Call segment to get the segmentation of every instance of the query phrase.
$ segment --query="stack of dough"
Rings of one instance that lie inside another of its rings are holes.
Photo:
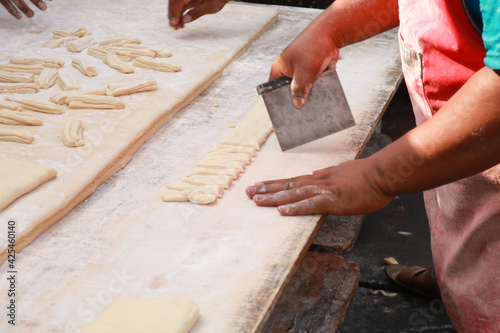
[[[181,180],[170,183],[160,192],[164,201],[189,201],[196,204],[208,204],[216,201],[221,195],[223,190],[228,188],[250,162],[255,153],[260,147],[272,131],[272,124],[261,99],[240,123],[232,130],[217,144],[212,147],[204,158],[197,163],[191,170],[186,177]]]

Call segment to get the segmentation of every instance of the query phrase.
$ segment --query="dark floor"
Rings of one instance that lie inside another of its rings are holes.
[[[384,257],[395,257],[400,264],[429,267],[432,263],[428,223],[421,193],[401,195],[380,211],[367,215],[359,236],[351,252],[343,256],[358,263],[361,274],[358,290],[341,330],[342,333],[377,332],[389,333],[396,332],[450,332],[452,328],[442,302],[438,300],[430,300],[407,292],[401,289],[386,277],[384,269]],[[395,140],[415,126],[412,110],[406,89],[403,82],[386,112],[382,121],[382,133]],[[398,294],[393,297],[389,297],[372,293],[379,289]],[[411,235],[400,235],[399,231],[411,232]]]

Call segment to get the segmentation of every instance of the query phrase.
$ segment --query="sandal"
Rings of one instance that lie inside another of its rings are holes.
[[[433,299],[441,298],[439,289],[432,276],[430,269],[424,268],[417,266],[391,265],[387,265],[385,270],[388,277],[393,281],[405,289],[419,295]]]

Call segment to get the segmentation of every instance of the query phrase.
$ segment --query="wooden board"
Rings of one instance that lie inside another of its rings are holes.
[[[11,56],[24,57],[59,58],[66,60],[66,65],[60,72],[69,74],[78,79],[81,88],[104,89],[108,83],[144,78],[157,81],[159,86],[157,91],[122,97],[128,107],[123,110],[67,110],[64,115],[36,114],[46,122],[42,127],[24,127],[36,136],[36,141],[29,145],[0,141],[0,156],[19,158],[51,166],[58,170],[57,178],[18,200],[0,214],[0,223],[5,224],[9,220],[16,220],[18,224],[16,248],[18,252],[90,194],[102,183],[131,159],[138,148],[182,108],[188,104],[212,83],[229,63],[238,56],[277,19],[277,12],[269,8],[257,8],[245,5],[230,5],[212,20],[201,20],[181,31],[174,31],[167,26],[166,9],[162,1],[149,2],[146,7],[121,1],[100,2],[98,12],[92,2],[66,1],[51,8],[51,20],[38,27],[27,26],[23,27],[7,18],[0,20],[0,32],[2,36],[9,35],[11,40],[0,51],[0,62],[7,62]],[[141,39],[144,44],[172,50],[173,56],[167,61],[182,66],[182,72],[164,73],[146,69],[136,68],[136,73],[126,75],[108,67],[99,60],[84,53],[80,54],[69,53],[65,48],[52,49],[42,48],[42,44],[51,37],[53,28],[72,31],[85,26],[97,40],[124,35]],[[71,148],[63,146],[60,137],[64,124],[72,119],[81,119],[84,125],[87,144],[83,147]],[[99,75],[93,78],[86,77],[70,65],[73,57],[81,58],[95,64]],[[48,97],[62,90],[55,86],[34,96],[30,94],[11,95],[15,98],[35,98],[48,101]],[[0,263],[6,259],[7,240],[3,236],[0,245]],[[43,20],[45,14],[38,13]],[[22,46],[17,50],[11,46]]]
[[[159,190],[168,183],[180,178],[251,109],[258,97],[254,87],[266,81],[271,63],[279,53],[321,10],[272,6],[280,11],[280,20],[251,45],[248,51],[229,66],[220,78],[141,147],[127,166],[111,177],[71,212],[39,237],[17,257],[16,265],[19,272],[18,326],[13,329],[42,332],[72,332],[90,322],[112,299],[120,297],[191,297],[200,307],[200,319],[192,332],[260,332],[266,319],[318,230],[321,216],[281,217],[274,208],[257,207],[243,193],[247,185],[259,180],[296,175],[356,157],[382,114],[401,78],[396,30],[367,42],[344,49],[340,77],[359,126],[299,150],[281,153],[275,136],[271,136],[246,171],[214,206],[197,206],[186,203],[165,203],[160,200]],[[7,284],[0,284],[0,299],[7,302]],[[0,277],[7,276],[8,266],[0,266]],[[8,331],[8,325],[0,321],[0,330]],[[260,10],[268,6],[254,6]]]

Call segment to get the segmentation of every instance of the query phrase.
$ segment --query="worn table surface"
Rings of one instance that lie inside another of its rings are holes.
[[[237,124],[257,101],[255,86],[266,81],[271,63],[283,48],[322,11],[294,8],[278,7],[281,19],[251,46],[247,52],[226,69],[222,76],[202,95],[179,113],[137,152],[132,161],[65,217],[38,238],[17,257],[17,268],[22,279],[17,280],[18,296],[17,326],[11,331],[74,332],[89,322],[113,299],[120,297],[191,297],[200,307],[200,318],[192,332],[254,332],[262,328],[269,313],[320,227],[320,216],[281,217],[274,208],[258,208],[244,195],[244,188],[255,181],[297,175],[357,157],[377,123],[401,78],[396,31],[392,31],[369,41],[346,48],[341,52],[342,58],[338,65],[340,78],[358,126],[285,153],[281,152],[275,136],[271,136],[248,168],[216,204],[208,206],[195,206],[188,203],[163,203],[159,196],[160,189],[169,182],[181,178],[233,125]],[[0,296],[5,299],[8,287],[0,283]],[[2,265],[0,276],[6,276],[8,268]],[[12,328],[2,321],[2,331]]]

